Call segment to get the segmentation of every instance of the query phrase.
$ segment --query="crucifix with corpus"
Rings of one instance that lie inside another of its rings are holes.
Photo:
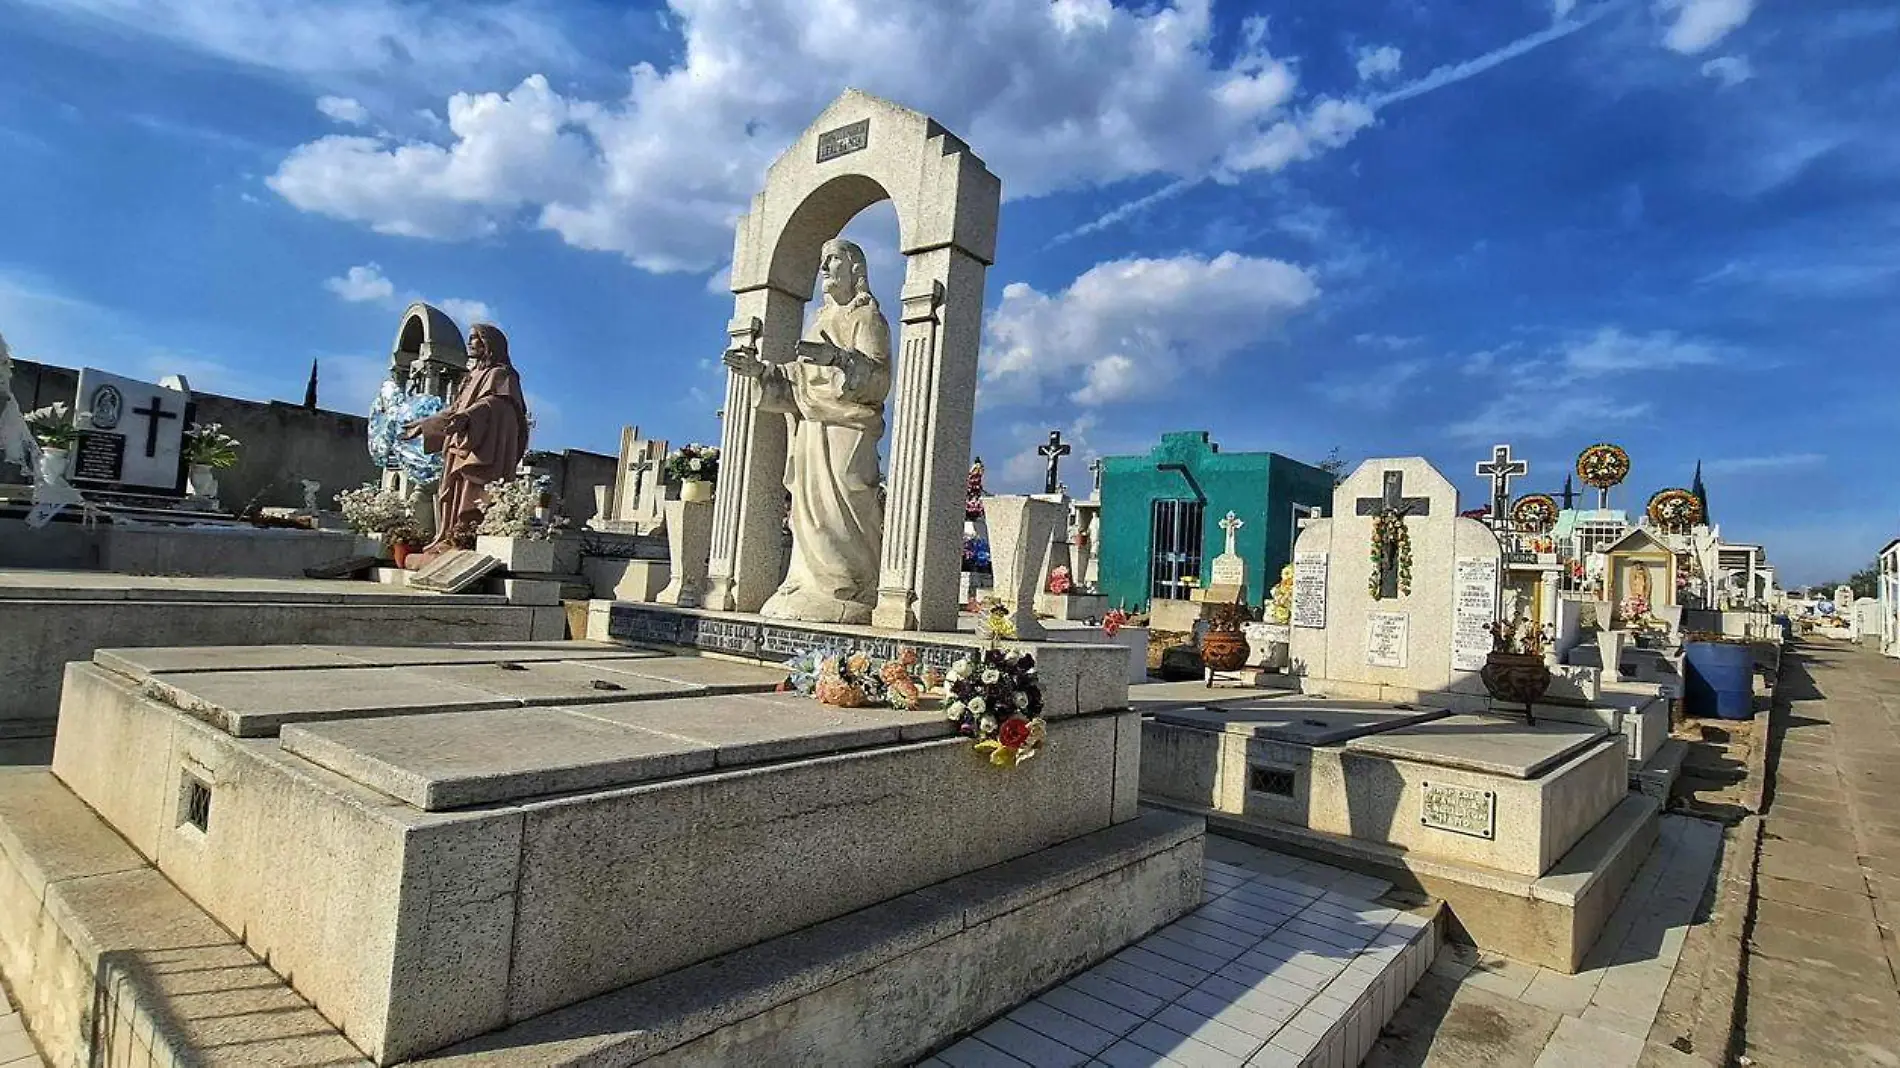
[[[1374,517],[1373,548],[1375,570],[1369,583],[1369,591],[1375,600],[1395,598],[1410,591],[1409,569],[1410,559],[1409,539],[1405,527],[1406,516],[1430,516],[1430,499],[1422,497],[1404,497],[1403,492],[1404,473],[1396,469],[1382,472],[1382,496],[1355,499],[1355,515],[1362,517]]]
[[[1038,454],[1047,459],[1045,493],[1051,495],[1059,494],[1061,487],[1059,480],[1059,459],[1072,451],[1071,445],[1062,441],[1060,430],[1050,430],[1047,443],[1038,447]]]
[[[1528,462],[1513,458],[1508,443],[1494,446],[1491,460],[1479,462],[1476,466],[1476,475],[1490,478],[1492,484],[1491,507],[1491,525],[1494,530],[1501,529],[1507,521],[1510,498],[1510,485],[1512,478],[1527,475],[1529,471]]]

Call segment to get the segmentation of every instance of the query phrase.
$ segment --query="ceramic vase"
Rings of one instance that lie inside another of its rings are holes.
[[[213,467],[205,464],[194,464],[189,467],[187,488],[189,493],[195,496],[207,499],[215,499],[219,490]]]
[[[690,502],[704,502],[712,500],[714,496],[714,483],[706,480],[684,480],[681,485],[680,500]]]
[[[47,485],[56,485],[64,482],[68,474],[70,458],[70,450],[46,447],[41,449],[38,472],[41,483]]]
[[[1209,630],[1203,635],[1201,643],[1201,654],[1204,666],[1213,672],[1230,672],[1237,671],[1244,666],[1251,650],[1243,632],[1237,631],[1221,631]]]
[[[1495,699],[1524,705],[1527,722],[1534,723],[1532,705],[1546,694],[1553,677],[1541,655],[1535,655],[1494,651],[1490,653],[1479,675],[1489,694]]]

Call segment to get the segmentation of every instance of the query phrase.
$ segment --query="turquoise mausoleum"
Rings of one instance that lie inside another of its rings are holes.
[[[1207,432],[1168,432],[1146,455],[1102,457],[1099,587],[1112,605],[1143,611],[1154,597],[1188,598],[1188,576],[1207,586],[1213,559],[1225,549],[1225,534],[1219,523],[1230,510],[1243,522],[1236,535],[1236,550],[1246,563],[1245,601],[1256,607],[1269,595],[1282,567],[1289,562],[1299,517],[1328,515],[1335,481],[1328,471],[1272,452],[1223,453]]]

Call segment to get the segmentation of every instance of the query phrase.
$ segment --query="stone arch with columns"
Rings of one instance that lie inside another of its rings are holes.
[[[874,625],[886,629],[947,631],[956,627],[965,480],[969,461],[985,274],[994,257],[1001,184],[966,144],[927,116],[855,90],[845,90],[768,170],[765,185],[737,226],[731,282],[736,304],[728,344],[773,364],[790,361],[813,290],[822,246],[863,209],[888,198],[895,208],[906,272],[898,317],[893,396],[886,461],[888,491]],[[756,412],[757,382],[729,372],[722,430],[722,473],[714,507],[708,607],[754,613],[771,596],[786,565],[781,535],[787,431],[784,418]]]

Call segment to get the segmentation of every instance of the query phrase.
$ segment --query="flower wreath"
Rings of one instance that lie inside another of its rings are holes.
[[[1412,555],[1409,533],[1402,514],[1395,510],[1387,509],[1376,518],[1371,539],[1370,556],[1372,567],[1368,582],[1368,592],[1376,600],[1381,598],[1383,553],[1386,545],[1396,545],[1398,574],[1397,585],[1399,596],[1410,595],[1412,587]]]
[[[1679,488],[1671,488],[1657,492],[1648,502],[1646,513],[1652,524],[1667,530],[1684,530],[1704,520],[1701,500],[1688,490]]]
[[[1609,443],[1600,443],[1586,448],[1579,456],[1576,466],[1577,474],[1588,484],[1599,489],[1608,489],[1623,482],[1632,469],[1629,454],[1620,446]]]
[[[946,677],[950,700],[945,709],[946,717],[957,725],[959,733],[977,739],[975,750],[997,766],[1012,767],[1035,756],[1047,738],[1047,727],[1042,715],[1042,697],[1033,654],[993,648],[964,656],[952,665]]]
[[[1512,518],[1521,529],[1534,533],[1542,533],[1551,529],[1558,516],[1557,504],[1550,495],[1536,494],[1520,498],[1511,509]]]

